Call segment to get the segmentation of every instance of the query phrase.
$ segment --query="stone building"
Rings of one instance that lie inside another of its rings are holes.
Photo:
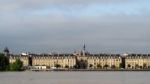
[[[77,61],[83,60],[87,62],[87,68],[95,69],[100,68],[98,69],[102,68],[100,69],[105,68],[119,68],[122,60],[121,61],[121,56],[118,54],[91,54],[87,52],[83,51],[79,51],[81,52],[76,52],[72,54],[54,54],[50,55],[46,54],[38,55],[32,55],[32,66],[41,66],[43,65],[51,67],[49,68],[56,67],[56,65],[59,65],[59,68],[72,68],[76,65]]]
[[[125,58],[125,68],[128,69],[145,69],[150,68],[150,54],[128,54]]]
[[[76,52],[72,54],[53,54],[51,55],[47,54],[43,54],[39,55],[35,54],[30,56],[31,55],[10,55],[9,58],[10,63],[16,62],[15,61],[16,59],[20,59],[23,63],[24,66],[31,66],[29,65],[36,66],[47,66],[51,68],[53,67],[57,67],[59,64],[59,68],[74,68],[75,64],[76,66],[77,60],[79,60],[77,61],[83,60],[87,62],[87,68],[90,69],[99,69],[97,68],[101,69],[105,68],[109,69],[114,68],[119,68],[120,66],[121,60],[121,56],[118,54],[89,54],[91,53],[80,51],[82,52]]]
[[[60,54],[48,55],[44,54],[42,55],[36,55],[32,56],[32,66],[42,65],[49,66],[51,68],[52,67],[56,67],[56,65],[59,65],[59,68],[63,68],[68,67],[69,68],[73,68],[73,66],[74,66],[76,62],[75,57],[71,54]]]
[[[9,54],[9,61],[11,63],[12,63],[16,61],[16,59],[20,59],[23,63],[23,66],[27,67],[30,66],[45,66],[51,68],[72,68],[79,67],[79,65],[77,64],[81,63],[81,65],[87,68],[88,69],[118,69],[122,68],[127,69],[150,69],[150,54],[123,54],[125,55],[117,54],[92,54],[86,51],[84,46],[83,50],[79,51],[80,52],[75,52],[71,54],[32,54],[14,55],[10,54],[9,53],[8,51],[10,50],[6,49],[5,48],[5,52],[7,56]]]
[[[88,67],[86,68],[97,69],[102,69],[106,68],[109,69],[116,68],[116,69],[120,67],[121,61],[122,63],[121,56],[118,54],[91,54],[87,52],[83,51],[79,52],[74,55],[76,56],[78,60],[86,60],[88,64]]]
[[[28,55],[14,55],[10,54],[9,58],[9,62],[12,63],[13,63],[17,60],[15,59],[20,59],[23,63],[24,68],[25,67],[29,66],[29,59]]]

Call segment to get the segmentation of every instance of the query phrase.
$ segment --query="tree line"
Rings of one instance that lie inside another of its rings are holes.
[[[0,71],[19,71],[23,70],[22,66],[23,68],[23,64],[21,60],[20,59],[16,59],[16,61],[12,63],[9,63],[9,58],[5,56],[3,55],[5,54],[0,53]]]

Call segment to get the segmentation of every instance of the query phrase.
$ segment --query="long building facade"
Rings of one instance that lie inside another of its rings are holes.
[[[74,54],[38,54],[20,55],[9,55],[9,59],[10,63],[16,62],[15,61],[16,59],[20,59],[23,63],[24,68],[25,67],[34,66],[47,66],[49,68],[59,67],[60,68],[75,68],[79,61],[80,62],[82,66],[83,62],[85,64],[87,69],[122,69],[120,68],[129,69],[150,69],[150,54],[124,54],[126,55],[118,54],[90,54],[89,52],[85,52],[85,50],[81,50],[83,51],[72,53]]]
[[[74,66],[76,63],[75,57],[71,54],[58,54],[50,55],[46,55],[42,54],[44,55],[36,55],[32,56],[32,66],[44,66],[42,65],[46,66],[51,67],[49,68],[56,67],[56,65],[60,65],[60,68],[65,68],[67,66],[70,68]]]
[[[129,54],[126,56],[125,63],[126,61],[125,65],[126,69],[150,69],[150,54]]]

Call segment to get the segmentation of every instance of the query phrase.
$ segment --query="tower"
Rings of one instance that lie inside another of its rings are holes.
[[[6,46],[4,49],[4,55],[7,56],[9,55],[9,50]]]
[[[83,48],[82,52],[81,52],[84,57],[86,54],[86,45],[84,43]]]
[[[85,44],[84,43],[83,49],[85,52],[86,48]]]

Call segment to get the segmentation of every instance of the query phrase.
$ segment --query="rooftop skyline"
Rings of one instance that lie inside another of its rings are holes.
[[[149,0],[20,0],[0,0],[0,49],[2,52],[6,45],[10,50],[10,51],[15,53],[27,51],[25,52],[36,52],[38,53],[55,51],[62,52],[72,52],[76,50],[82,49],[83,44],[85,43],[87,47],[86,49],[91,52],[97,52],[125,53],[123,52],[132,53],[150,53],[150,32],[149,34],[150,28],[150,9]]]

